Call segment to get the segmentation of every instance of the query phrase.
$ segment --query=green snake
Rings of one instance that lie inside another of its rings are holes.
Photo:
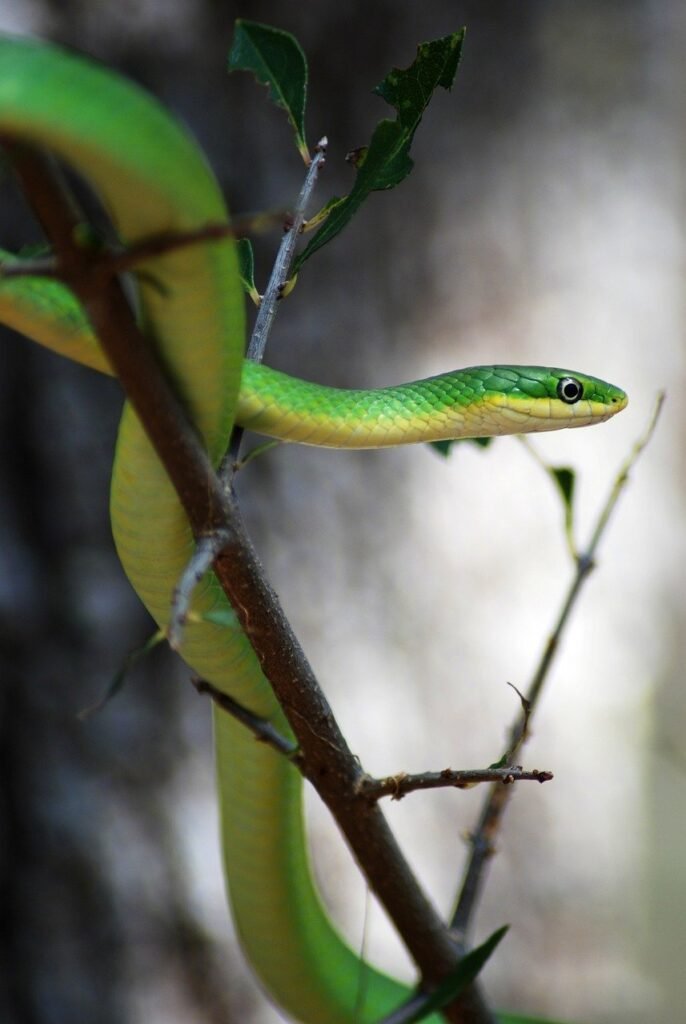
[[[549,430],[602,422],[625,407],[627,395],[616,387],[580,373],[542,367],[490,366],[467,369],[396,387],[367,391],[338,390],[308,383],[244,360],[244,302],[232,240],[180,248],[142,263],[135,275],[141,323],[155,345],[216,465],[223,454],[234,422],[282,440],[345,448],[380,447],[421,441]],[[224,864],[231,905],[245,953],[271,997],[293,1018],[314,1024],[372,1024],[408,997],[406,987],[365,965],[363,1006],[356,1005],[361,971],[359,956],[345,945],[326,915],[311,876],[302,821],[300,776],[285,758],[263,745],[225,712],[215,711],[215,739]],[[0,133],[55,154],[88,181],[105,206],[122,241],[127,245],[160,233],[191,230],[228,218],[217,183],[194,142],[153,99],[136,87],[90,61],[39,42],[0,38]],[[193,539],[182,508],[135,415],[127,405],[122,418],[113,470],[111,510],[114,539],[127,575],[157,624],[166,626],[171,594],[193,550]],[[194,616],[184,635],[182,656],[202,677],[289,735],[287,724],[248,641],[239,627],[219,626],[206,615],[229,606],[213,574],[206,575],[193,597]],[[111,372],[77,301],[65,287],[53,280],[24,277],[0,281],[0,320],[60,353],[103,372]],[[17,260],[4,252],[4,263]]]

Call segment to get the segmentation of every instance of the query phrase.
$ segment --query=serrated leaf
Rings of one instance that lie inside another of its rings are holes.
[[[509,926],[503,926],[495,932],[480,946],[473,950],[462,959],[454,972],[413,1012],[409,1014],[393,1014],[386,1018],[386,1024],[390,1024],[395,1018],[402,1019],[403,1024],[414,1024],[424,1019],[432,1013],[440,1010],[454,999],[473,982],[508,930]]]
[[[428,444],[444,457],[448,456],[453,446],[460,444],[472,444],[484,448],[489,446],[496,439],[489,435],[488,437],[468,438],[460,438],[452,440],[445,440],[430,442]]]
[[[575,486],[576,476],[574,470],[568,467],[550,467],[550,471],[551,475],[555,481],[562,496],[565,507],[568,511],[572,508]]]
[[[332,240],[345,226],[372,191],[385,190],[396,186],[410,173],[413,163],[409,153],[415,133],[424,111],[437,87],[451,89],[460,57],[464,34],[463,30],[431,42],[420,44],[415,60],[408,69],[393,69],[374,91],[392,105],[398,113],[395,120],[385,119],[378,123],[362,159],[356,162],[356,178],[350,193],[330,208],[326,221],[295,261],[296,271],[320,248]]]
[[[296,39],[290,33],[262,24],[239,18],[235,24],[235,30],[228,61],[229,71],[242,70],[252,72],[260,84],[267,85],[271,100],[286,112],[294,132],[297,146],[305,162],[309,164],[310,158],[305,136],[304,123],[308,76],[308,69],[305,55]]]
[[[414,129],[434,90],[439,86],[449,91],[452,87],[459,63],[464,34],[464,30],[431,42],[418,45],[416,59],[408,69],[393,69],[373,91],[382,97],[398,111],[398,119],[409,131]]]
[[[259,306],[260,300],[260,296],[255,284],[254,277],[254,257],[253,246],[249,239],[243,238],[237,240],[237,249],[239,265],[239,274],[243,287],[255,305]]]

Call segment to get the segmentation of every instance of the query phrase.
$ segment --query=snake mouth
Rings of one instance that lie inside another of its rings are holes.
[[[605,402],[592,399],[581,399],[572,405],[549,398],[535,398],[523,396],[490,395],[488,402],[499,425],[491,432],[505,434],[524,432],[542,432],[590,426],[604,422],[623,410],[628,403],[628,396],[623,392],[609,397]]]
[[[592,410],[594,418],[591,422],[604,422],[623,410],[627,407],[629,399],[626,393],[613,394],[606,402],[591,402]]]

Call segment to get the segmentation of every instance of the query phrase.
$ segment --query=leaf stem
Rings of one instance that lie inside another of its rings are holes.
[[[207,242],[243,237],[248,234],[260,232],[283,222],[286,215],[283,211],[271,211],[262,213],[245,215],[234,219],[230,224],[218,223],[208,223],[195,230],[159,233],[127,246],[103,244],[101,248],[92,248],[89,252],[91,269],[97,264],[111,276],[134,269],[140,263],[171,251]],[[65,281],[64,267],[53,255],[29,259],[18,258],[10,262],[0,263],[0,278],[33,277],[46,277]],[[77,224],[77,234],[82,224]]]

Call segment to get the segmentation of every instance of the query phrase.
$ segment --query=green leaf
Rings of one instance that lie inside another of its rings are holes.
[[[411,171],[413,162],[409,155],[414,135],[424,111],[437,87],[451,89],[460,57],[465,33],[461,31],[431,42],[420,44],[415,60],[408,69],[393,69],[374,91],[397,110],[396,120],[384,119],[378,123],[368,147],[356,151],[356,178],[350,193],[340,200],[330,202],[326,221],[295,261],[296,271],[320,248],[332,240],[345,226],[372,191],[389,189],[399,184]]]
[[[462,959],[456,969],[426,1000],[422,1000],[416,1011],[408,1016],[403,1016],[403,1024],[414,1024],[424,1019],[432,1013],[438,1011],[449,1003],[461,993],[477,976],[508,930],[509,926],[503,926],[495,932],[480,946],[473,950]]]
[[[416,59],[408,69],[393,69],[373,91],[379,95],[398,111],[398,119],[408,131],[414,131],[433,92],[439,86],[449,91],[452,87],[461,55],[461,50],[465,33],[465,29],[432,42],[423,43],[418,46]]]
[[[463,444],[472,444],[484,448],[489,446],[495,439],[492,435],[487,437],[467,438],[429,442],[430,446],[434,448],[437,452],[446,458],[454,445]]]
[[[550,472],[557,485],[562,497],[567,514],[571,511],[572,507],[575,487],[576,476],[574,470],[568,467],[550,467]]]
[[[564,527],[567,544],[572,557],[576,559],[577,555],[574,537],[574,508],[573,501],[575,489],[576,475],[574,470],[568,467],[561,467],[547,466],[548,473],[555,482],[562,497],[564,513]]]
[[[304,124],[308,74],[306,58],[298,42],[290,33],[265,25],[239,18],[235,24],[235,30],[228,61],[229,71],[242,70],[252,72],[259,83],[268,86],[270,97],[275,104],[285,110],[295,134],[296,144],[305,162],[309,164],[310,158],[305,136]]]
[[[239,273],[242,285],[249,296],[255,305],[259,306],[260,302],[260,296],[255,284],[254,277],[254,254],[252,244],[249,239],[245,238],[237,239],[237,248],[239,264]]]

